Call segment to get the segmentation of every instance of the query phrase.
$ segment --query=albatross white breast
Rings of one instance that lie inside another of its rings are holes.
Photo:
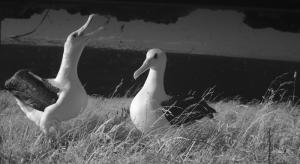
[[[150,68],[148,76],[143,86],[134,98],[131,103],[130,108],[130,113],[131,119],[136,127],[143,132],[148,132],[152,130],[155,130],[166,127],[167,128],[173,125],[179,125],[189,123],[207,116],[209,118],[213,118],[213,113],[217,112],[212,108],[200,97],[192,95],[184,95],[176,96],[172,97],[167,95],[164,88],[164,76],[166,65],[167,59],[166,55],[162,50],[158,49],[151,49],[146,53],[146,58],[142,65],[139,69],[135,71],[134,78],[136,79],[143,73]]]
[[[77,66],[81,55],[84,48],[91,39],[96,39],[99,33],[103,28],[103,26],[94,31],[89,33],[86,32],[89,25],[95,14],[91,14],[85,24],[77,30],[68,35],[64,45],[64,50],[61,65],[58,73],[55,79],[44,80],[36,75],[32,74],[34,79],[39,79],[44,82],[46,81],[51,87],[49,88],[57,88],[57,99],[52,105],[46,106],[44,110],[38,109],[40,110],[35,109],[31,104],[29,104],[21,98],[25,96],[16,96],[17,95],[23,95],[29,92],[39,92],[38,94],[34,93],[29,93],[30,95],[26,97],[30,97],[32,95],[42,95],[47,92],[42,92],[33,84],[25,84],[28,86],[34,88],[29,91],[25,89],[29,87],[26,87],[21,91],[16,90],[19,88],[10,88],[11,92],[15,93],[16,99],[17,103],[21,109],[26,115],[27,117],[38,125],[44,133],[48,134],[51,127],[57,130],[60,122],[68,120],[73,118],[77,116],[85,109],[87,105],[88,97],[85,90],[80,81],[78,77],[77,70]],[[29,72],[20,71],[24,74]],[[34,100],[30,100],[33,102]]]

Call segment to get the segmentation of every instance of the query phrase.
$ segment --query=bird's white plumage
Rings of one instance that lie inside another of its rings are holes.
[[[146,58],[143,64],[134,74],[135,80],[139,76],[144,72],[149,69],[149,73],[147,78],[141,90],[137,94],[132,101],[130,107],[130,113],[131,119],[136,127],[143,132],[148,132],[152,130],[155,130],[159,128],[169,127],[170,125],[169,121],[163,116],[163,111],[159,109],[164,107],[160,106],[161,102],[170,98],[166,93],[164,87],[164,75],[166,64],[166,56],[164,52],[159,49],[150,49],[147,53]]]
[[[67,38],[64,45],[64,51],[62,60],[60,68],[58,73],[55,79],[49,79],[49,83],[56,87],[60,89],[56,103],[49,106],[45,108],[44,112],[36,110],[28,106],[21,101],[17,99],[17,103],[28,118],[37,124],[41,129],[44,133],[48,134],[51,127],[55,128],[57,130],[59,123],[73,118],[80,114],[87,106],[88,97],[85,90],[80,81],[78,77],[77,70],[77,66],[81,55],[84,48],[90,40],[96,38],[98,34],[103,28],[103,26],[94,31],[89,33],[85,33],[88,26],[94,15],[90,15],[86,23],[82,27],[75,31],[70,34]]]

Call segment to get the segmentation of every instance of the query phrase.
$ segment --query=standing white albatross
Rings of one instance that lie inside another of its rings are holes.
[[[142,65],[139,69],[134,72],[134,79],[136,79],[143,73],[147,70],[150,69],[148,76],[141,90],[137,94],[132,101],[130,107],[130,113],[131,119],[136,127],[143,132],[148,132],[152,130],[163,129],[164,127],[168,128],[172,125],[179,125],[189,123],[202,118],[206,116],[209,118],[213,118],[213,113],[217,112],[207,104],[202,98],[198,98],[191,96],[176,96],[172,97],[167,95],[164,88],[164,76],[166,65],[167,59],[166,55],[162,50],[158,49],[151,49],[146,53],[146,58]]]
[[[6,88],[15,95],[17,103],[21,109],[26,115],[27,117],[38,125],[45,134],[48,134],[51,127],[53,127],[56,131],[60,122],[69,120],[79,115],[87,106],[88,96],[78,77],[77,68],[80,57],[84,48],[91,39],[96,39],[99,33],[104,27],[100,27],[95,31],[88,33],[86,33],[87,28],[95,14],[91,14],[85,24],[77,30],[68,35],[64,45],[64,50],[61,65],[56,78],[52,79],[43,79],[32,73],[25,70],[18,71],[15,75],[22,76],[18,79],[24,79],[26,80],[12,81],[8,81],[6,84]],[[52,93],[57,93],[57,98],[55,102],[43,109],[35,109],[33,104],[42,104],[43,101],[48,99],[46,93]]]

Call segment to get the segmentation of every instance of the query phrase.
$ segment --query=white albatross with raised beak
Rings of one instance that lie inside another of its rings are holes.
[[[130,117],[134,124],[140,131],[145,132],[149,132],[153,130],[158,130],[168,128],[172,125],[180,125],[184,124],[191,123],[204,117],[213,118],[213,113],[217,112],[212,108],[204,101],[202,97],[198,98],[192,95],[186,95],[174,96],[172,97],[166,94],[164,87],[164,77],[167,60],[167,56],[162,50],[158,49],[151,49],[146,53],[146,58],[142,65],[139,69],[134,72],[134,79],[136,79],[147,70],[150,69],[148,76],[143,86],[134,98],[131,103],[130,108]]]
[[[77,116],[86,108],[88,100],[87,94],[78,77],[77,68],[79,60],[83,50],[88,43],[92,39],[96,39],[99,33],[104,27],[100,27],[94,31],[89,33],[86,33],[87,28],[91,21],[95,15],[93,14],[88,17],[88,19],[85,24],[77,30],[68,35],[64,45],[64,50],[61,64],[57,75],[55,79],[49,79],[48,82],[54,87],[59,89],[57,101],[53,104],[48,106],[42,111],[33,108],[24,103],[21,99],[16,98],[17,103],[21,109],[26,115],[27,117],[38,125],[45,134],[49,134],[49,130],[52,126],[56,132],[58,127],[62,121],[66,121],[71,119]]]

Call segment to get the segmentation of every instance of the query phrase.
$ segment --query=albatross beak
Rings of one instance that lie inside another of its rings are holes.
[[[95,14],[90,14],[92,15],[89,15],[88,19],[84,25],[77,30],[79,36],[83,34],[92,20],[93,18],[94,16],[95,18]]]
[[[93,39],[94,36],[96,38],[98,33],[104,29],[104,27],[102,26],[95,30],[95,31],[85,34],[85,32],[87,28],[95,16],[95,14],[90,14],[92,15],[89,15],[88,19],[84,25],[77,30],[78,36],[80,36],[85,35],[83,36],[90,38],[88,39]]]
[[[152,60],[148,60],[146,59],[143,63],[141,67],[137,69],[134,73],[134,76],[133,76],[135,80],[142,74],[147,70],[150,68],[152,62],[150,61]]]

